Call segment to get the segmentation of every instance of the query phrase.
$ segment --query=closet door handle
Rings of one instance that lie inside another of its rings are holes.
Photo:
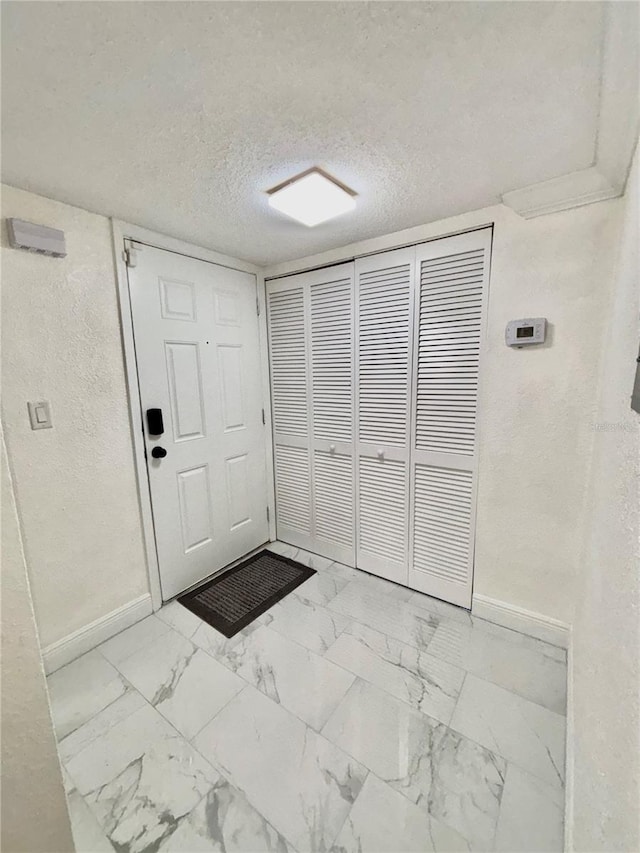
[[[384,449],[380,448],[382,449],[378,449],[377,454],[378,457],[381,461],[384,460]]]
[[[331,444],[329,448],[329,452],[332,454],[335,454],[336,448],[335,444]]]

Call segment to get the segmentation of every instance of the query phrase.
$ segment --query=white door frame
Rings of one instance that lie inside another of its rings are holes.
[[[128,240],[256,275],[259,312],[259,343],[261,362],[261,381],[265,414],[265,446],[267,481],[267,498],[269,510],[269,536],[271,541],[275,540],[275,505],[271,402],[267,339],[265,285],[263,271],[255,265],[119,220],[111,218],[111,224],[126,379],[137,488],[149,585],[153,610],[157,611],[162,605],[159,566],[153,521],[149,478],[145,457],[145,449],[140,391],[136,360],[127,268],[124,256],[124,241]]]

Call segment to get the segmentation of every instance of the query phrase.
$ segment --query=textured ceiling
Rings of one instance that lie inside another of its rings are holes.
[[[604,9],[600,3],[491,2],[463,3],[235,2],[2,2],[3,127],[3,181],[262,264],[290,259],[499,202],[501,193],[590,166],[595,158]],[[268,209],[264,190],[313,164],[324,168],[359,193],[357,211],[313,229],[290,222]]]

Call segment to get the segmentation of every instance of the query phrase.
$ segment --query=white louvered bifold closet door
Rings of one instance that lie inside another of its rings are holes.
[[[275,458],[277,538],[341,562],[355,566],[354,369],[353,262],[267,283]]]
[[[356,362],[357,384],[356,393],[357,455],[357,567],[403,584],[407,584],[409,533],[410,371],[413,330],[412,324],[415,250],[411,247],[356,260]]]
[[[299,547],[311,547],[312,525],[310,436],[309,388],[307,358],[307,315],[304,282],[297,276],[267,284],[267,306],[270,358],[277,526],[278,537]]]
[[[415,406],[412,457],[412,503],[411,522],[412,556],[409,572],[409,585],[423,592],[468,608],[471,604],[478,458],[477,417],[479,363],[485,302],[487,298],[492,229],[488,228],[419,245],[416,256],[417,272],[414,363],[414,392]]]

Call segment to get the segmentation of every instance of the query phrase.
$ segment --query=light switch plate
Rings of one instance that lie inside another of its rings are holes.
[[[28,402],[28,408],[31,426],[32,430],[53,428],[51,416],[50,405],[48,401],[38,401],[36,402]]]

